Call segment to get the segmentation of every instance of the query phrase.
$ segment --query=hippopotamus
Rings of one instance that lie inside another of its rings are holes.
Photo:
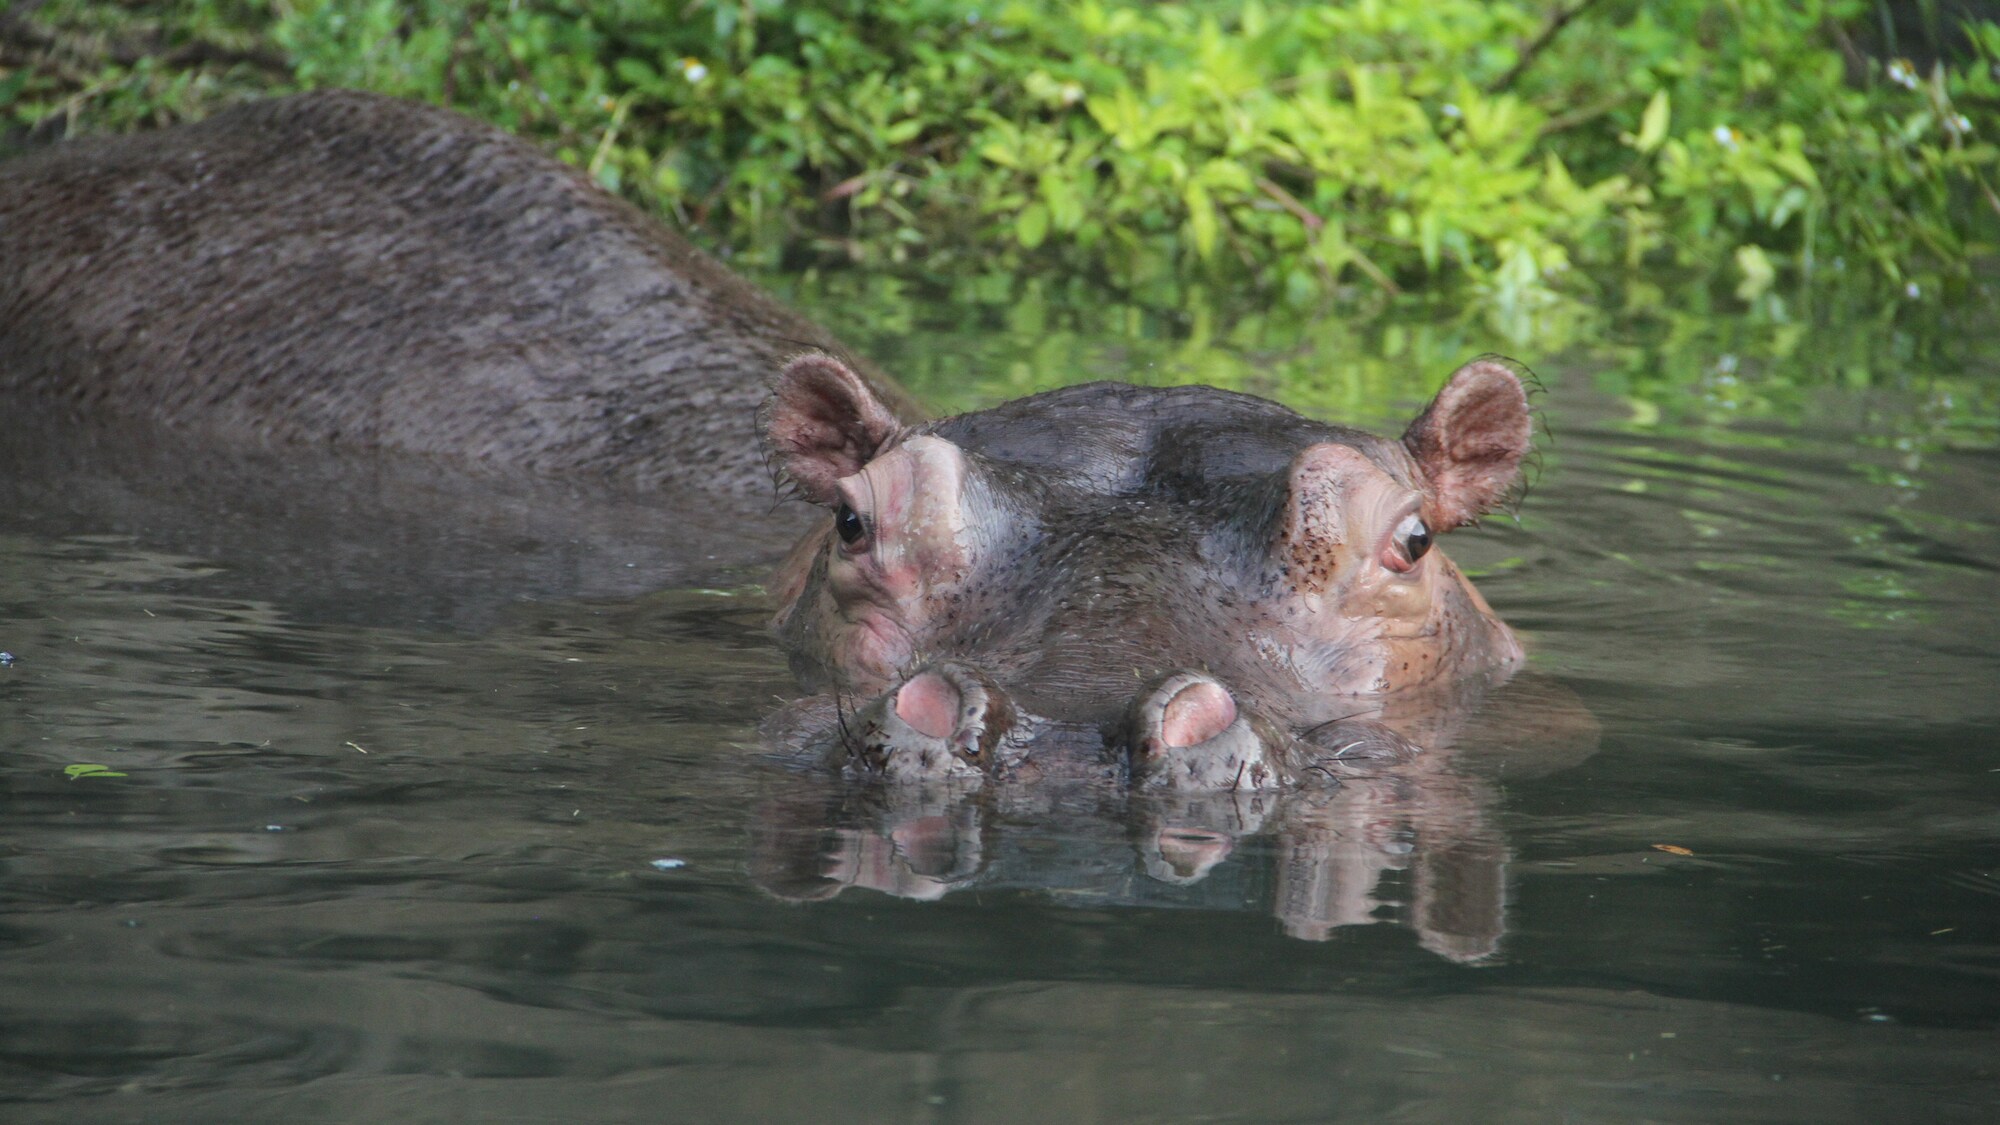
[[[1503,680],[1521,660],[1521,646],[1436,543],[1506,501],[1533,432],[1523,384],[1511,363],[1488,356],[1463,365],[1396,439],[1317,421],[1261,398],[1204,387],[1073,386],[950,418],[928,419],[894,384],[831,338],[586,178],[511,136],[444,110],[338,90],[251,104],[160,134],[58,146],[0,166],[0,391],[235,441],[388,451],[697,498],[781,489],[821,512],[771,581],[776,632],[805,688],[835,702],[829,760],[840,770],[904,780],[976,781],[1066,768],[1105,771],[1143,789],[1278,789],[1334,781],[1349,762],[1409,754],[1409,740],[1366,716],[1382,698],[1471,679]]]
[[[1055,722],[1099,727],[1137,785],[1195,789],[1284,787],[1331,775],[1330,763],[1402,752],[1393,730],[1355,717],[1371,699],[1472,677],[1504,677],[1523,657],[1520,644],[1435,542],[1495,508],[1516,484],[1532,430],[1523,383],[1506,362],[1480,358],[1458,369],[1397,440],[1311,420],[1268,400],[1206,387],[1146,388],[1106,382],[1074,386],[936,422],[907,426],[837,359],[807,354],[785,367],[768,409],[767,442],[792,491],[829,512],[778,577],[778,629],[804,682],[865,700],[841,744],[857,767],[894,776],[977,776],[1020,767],[1018,734]]]

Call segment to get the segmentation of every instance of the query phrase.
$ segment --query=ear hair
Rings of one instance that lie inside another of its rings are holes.
[[[1403,443],[1422,471],[1429,487],[1422,517],[1435,533],[1470,523],[1499,505],[1519,478],[1520,463],[1531,447],[1532,421],[1522,381],[1506,360],[1483,356],[1460,367],[1403,435]]]
[[[877,398],[864,380],[836,358],[816,352],[800,355],[788,363],[775,382],[765,413],[764,434],[768,457],[778,475],[804,497],[820,505],[831,505],[835,496],[835,482],[858,471],[903,433],[902,424]]]

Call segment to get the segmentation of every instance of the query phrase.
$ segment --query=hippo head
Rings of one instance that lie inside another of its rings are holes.
[[[797,492],[830,516],[804,540],[777,577],[778,631],[805,683],[856,702],[863,761],[894,776],[989,772],[1009,734],[1032,722],[1095,725],[1136,782],[1198,789],[1288,785],[1350,733],[1338,724],[1384,693],[1512,669],[1522,650],[1433,540],[1495,508],[1515,485],[1532,430],[1522,383],[1505,363],[1480,359],[1461,368],[1398,441],[1310,420],[1265,399],[1203,387],[1148,388],[1104,382],[1058,390],[941,421],[905,427],[847,367],[824,355],[803,355],[784,369],[767,410],[766,433],[775,467]]]

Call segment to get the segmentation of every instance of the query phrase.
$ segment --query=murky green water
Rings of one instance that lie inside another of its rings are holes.
[[[1540,689],[1572,692],[1601,728],[1593,743],[1482,760],[1470,747],[1436,776],[1281,810],[1139,810],[1092,791],[927,807],[834,790],[770,761],[756,727],[792,690],[753,585],[782,532],[745,538],[742,518],[523,482],[453,482],[421,470],[171,447],[136,435],[73,436],[18,413],[7,423],[0,529],[0,867],[0,1095],[7,1120],[1320,1121],[1989,1121],[2000,1115],[2000,473],[1995,351],[1964,321],[1652,322],[1607,345],[1538,361],[1549,442],[1522,512],[1448,541],[1498,610],[1530,637]],[[1051,297],[976,308],[810,288],[798,297],[946,406],[1101,376],[1209,379],[1283,394],[1312,411],[1384,424],[1491,341],[1478,324],[1283,327],[1221,315],[1175,326]],[[1234,821],[1242,835],[1213,867],[1170,862],[1149,840],[1174,815]]]

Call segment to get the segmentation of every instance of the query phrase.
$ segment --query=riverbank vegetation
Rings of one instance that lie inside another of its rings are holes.
[[[1567,302],[1644,301],[1657,278],[1693,279],[1748,303],[1827,280],[1913,297],[1963,283],[1993,226],[2000,117],[2000,25],[1955,21],[1933,4],[1891,6],[1854,0],[1765,0],[1664,4],[1611,0],[1362,0],[1341,4],[881,0],[483,3],[367,0],[184,0],[144,5],[52,0],[17,4],[0,21],[0,127],[15,138],[125,129],[200,116],[232,99],[311,86],[352,86],[447,104],[535,138],[606,184],[754,265],[854,262],[949,273],[1096,277],[1150,307],[1177,307],[1193,289],[1241,289],[1296,306],[1442,292],[1482,308],[1513,336]],[[1897,41],[1893,7],[1929,15]]]

